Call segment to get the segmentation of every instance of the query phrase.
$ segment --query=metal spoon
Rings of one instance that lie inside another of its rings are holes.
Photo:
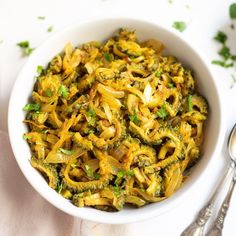
[[[217,216],[213,224],[213,225],[207,234],[207,236],[221,236],[222,234],[223,227],[224,225],[224,221],[227,214],[230,203],[230,202],[232,195],[234,189],[236,184],[236,174],[234,174],[234,176],[231,182],[229,189],[225,198],[221,206]]]
[[[204,228],[208,220],[212,214],[212,210],[216,201],[218,195],[221,190],[229,177],[232,176],[232,173],[235,168],[236,162],[236,124],[235,124],[230,134],[228,141],[228,149],[230,157],[230,161],[229,166],[226,173],[218,186],[212,196],[208,202],[200,211],[195,221],[191,224],[182,232],[181,236],[202,236],[204,231]]]

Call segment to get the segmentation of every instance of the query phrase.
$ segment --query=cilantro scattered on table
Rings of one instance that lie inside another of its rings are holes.
[[[44,16],[38,16],[37,19],[41,20],[45,20],[47,18]]]
[[[47,30],[47,32],[52,32],[53,30],[53,26],[49,26]]]
[[[232,3],[229,8],[229,14],[231,19],[236,19],[236,3]]]
[[[18,43],[17,42],[17,46],[21,48],[23,55],[24,56],[28,56],[33,52],[34,48],[31,48],[30,45],[29,41],[22,41]]]
[[[186,31],[187,25],[184,21],[175,21],[172,25],[172,27],[179,31],[179,32],[183,32],[185,29]]]

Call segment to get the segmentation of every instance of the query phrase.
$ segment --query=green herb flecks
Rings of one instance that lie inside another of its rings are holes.
[[[188,110],[189,112],[193,110],[192,96],[193,95],[189,95],[187,100],[188,104]]]
[[[63,184],[62,183],[58,183],[57,186],[57,192],[60,193],[61,193],[63,186]]]
[[[37,19],[41,20],[45,20],[47,18],[44,16],[38,16]]]
[[[234,65],[234,61],[236,61],[236,56],[231,53],[230,49],[226,44],[228,37],[223,31],[218,31],[215,37],[214,36],[214,40],[221,44],[221,47],[219,51],[218,50],[218,55],[222,58],[219,60],[212,60],[212,64],[220,66],[226,68],[233,67]]]
[[[63,148],[59,148],[58,151],[66,155],[71,155],[75,153],[75,151],[73,150],[68,150]]]
[[[18,43],[17,42],[17,46],[19,46],[21,48],[23,56],[28,56],[33,52],[34,48],[31,48],[30,45],[29,41],[22,41]]]
[[[111,62],[112,59],[110,53],[106,52],[104,54],[104,59],[105,57],[106,61]]]
[[[36,112],[40,111],[41,106],[39,105],[41,104],[34,103],[36,104],[30,103],[29,103],[24,106],[23,110],[28,112],[31,111],[35,111]]]
[[[89,177],[93,177],[93,173],[91,167],[89,165],[85,165],[85,171],[87,176]]]
[[[161,107],[156,113],[157,117],[161,118],[159,119],[164,119],[168,114],[168,113],[164,105],[162,106]]]
[[[137,125],[138,125],[140,121],[136,113],[135,113],[131,115],[129,115],[130,122],[131,121]]]
[[[49,26],[47,30],[47,32],[52,32],[53,30],[53,26]]]
[[[62,85],[59,87],[58,94],[60,96],[61,96],[66,99],[68,97],[69,93],[68,88],[66,86]]]
[[[159,69],[155,74],[156,77],[159,78],[161,77],[162,73],[161,69],[160,71]]]
[[[30,140],[31,138],[29,135],[25,134],[23,134],[23,139],[26,140]]]
[[[230,6],[229,10],[229,14],[231,19],[236,19],[236,3],[232,3]]]
[[[51,97],[52,95],[52,91],[50,89],[46,89],[45,92],[46,96]]]
[[[86,113],[87,118],[88,116],[88,121],[89,125],[94,125],[95,124],[96,114],[95,110],[94,109],[90,107],[88,111]]]
[[[44,70],[43,66],[39,65],[37,67],[37,71],[38,75],[41,75],[42,74]]]
[[[214,38],[217,42],[224,44],[226,43],[228,37],[227,36],[224,32],[220,31],[218,31],[218,32]]]
[[[185,29],[186,31],[187,25],[184,21],[177,21],[173,23],[172,26],[174,28],[180,32],[183,32]]]

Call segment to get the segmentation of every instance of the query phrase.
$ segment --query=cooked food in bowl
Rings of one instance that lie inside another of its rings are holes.
[[[24,134],[32,152],[31,165],[42,173],[48,182],[49,186],[79,207],[90,206],[107,211],[114,211],[121,210],[126,203],[139,207],[152,202],[158,202],[171,196],[181,185],[189,173],[189,169],[196,163],[201,155],[201,145],[203,138],[203,129],[204,123],[207,118],[207,101],[197,92],[191,69],[186,68],[173,56],[165,56],[161,55],[165,45],[154,39],[139,43],[134,32],[124,29],[115,36],[103,43],[95,42],[88,42],[79,47],[73,48],[71,44],[67,44],[64,51],[54,57],[45,69],[38,67],[40,74],[37,78],[31,100],[24,108],[27,112],[24,122],[29,126],[29,132]]]

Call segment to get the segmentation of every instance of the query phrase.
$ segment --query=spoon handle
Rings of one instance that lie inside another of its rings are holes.
[[[208,236],[221,236],[222,234],[223,227],[224,225],[224,221],[227,214],[230,203],[230,202],[232,195],[236,182],[236,177],[235,175],[231,182],[229,189],[225,198],[221,206],[218,214],[217,217],[214,222],[212,227],[209,231],[207,235]]]
[[[218,186],[207,204],[201,209],[195,221],[191,224],[182,232],[181,236],[202,236],[203,234],[205,225],[212,214],[212,210],[219,192],[220,192],[227,179],[231,176],[232,172],[233,171],[235,167],[235,164],[232,160],[231,162],[226,173]]]

